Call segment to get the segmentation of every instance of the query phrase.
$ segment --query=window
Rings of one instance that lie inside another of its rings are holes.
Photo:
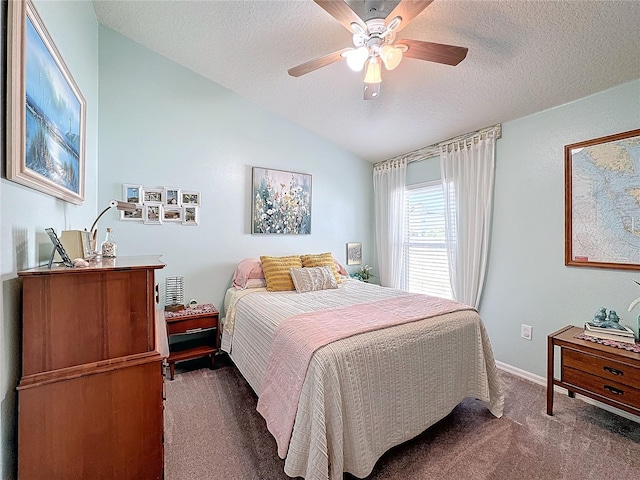
[[[444,197],[441,181],[437,181],[407,187],[405,195],[406,207],[406,235],[404,243],[403,284],[405,290],[416,293],[422,293],[452,299],[450,283],[445,234]]]

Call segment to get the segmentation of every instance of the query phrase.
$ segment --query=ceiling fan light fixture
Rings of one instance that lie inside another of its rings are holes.
[[[364,100],[371,100],[376,98],[380,95],[381,83],[372,83],[374,84],[365,83],[364,88]]]
[[[346,58],[347,63],[350,69],[354,71],[361,71],[366,63],[369,56],[369,52],[368,48],[363,46],[349,51],[344,54]]]
[[[380,62],[377,56],[372,56],[367,63],[365,74],[364,83],[367,84],[380,84],[382,80],[381,77],[381,69]]]
[[[402,39],[396,43],[396,34],[403,29],[434,0],[397,0],[391,3],[384,0],[363,0],[368,13],[365,17],[358,15],[351,6],[354,0],[313,0],[325,11],[352,33],[353,48],[345,48],[303,63],[288,70],[289,76],[298,77],[345,59],[350,69],[357,71],[365,69],[364,80],[364,99],[375,99],[380,93],[382,64],[388,70],[393,70],[400,64],[404,56],[419,60],[454,66],[459,64],[467,56],[468,48],[418,40]]]
[[[389,22],[386,28],[386,31],[389,32],[394,31],[399,26],[402,21],[402,19],[400,16],[396,16]]]
[[[352,30],[354,33],[363,37],[367,37],[367,33],[365,29],[358,23],[353,21],[350,25]]]
[[[402,49],[396,47],[391,45],[383,45],[380,49],[380,56],[387,70],[392,70],[396,68],[400,63],[402,59],[403,55]]]

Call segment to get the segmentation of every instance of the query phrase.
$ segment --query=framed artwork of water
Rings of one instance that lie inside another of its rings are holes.
[[[86,102],[31,1],[10,1],[8,5],[8,58],[10,62],[8,70],[7,178],[18,183],[75,204],[80,204],[84,201],[85,161],[85,128]]]

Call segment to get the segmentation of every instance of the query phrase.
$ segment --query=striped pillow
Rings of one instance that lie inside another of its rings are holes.
[[[331,267],[332,272],[336,279],[337,283],[342,283],[342,280],[335,265],[332,253],[328,252],[327,253],[317,254],[309,254],[300,256],[302,262],[302,266],[306,268],[313,267],[323,266],[327,266]]]
[[[290,268],[302,268],[300,256],[295,255],[293,256],[280,257],[262,256],[260,258],[266,281],[266,286],[268,291],[284,291],[295,290],[295,286],[292,280],[290,273]]]
[[[338,289],[338,284],[329,266],[320,266],[322,267],[300,268],[291,268],[290,272],[295,288],[298,293],[304,293],[312,291],[331,289]]]

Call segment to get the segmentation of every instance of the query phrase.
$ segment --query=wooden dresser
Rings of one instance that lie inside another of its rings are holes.
[[[547,415],[553,415],[553,386],[558,385],[567,389],[571,398],[577,393],[636,415],[640,415],[640,354],[574,337],[584,329],[572,326],[568,326],[548,336]],[[560,351],[560,380],[554,377],[554,356],[556,346]]]
[[[22,375],[18,388],[18,473],[20,479],[93,479],[134,480],[159,479],[163,478],[163,381],[161,356],[155,348],[154,271],[165,267],[157,256],[121,257],[93,262],[88,268],[42,267],[19,272],[23,285]]]

